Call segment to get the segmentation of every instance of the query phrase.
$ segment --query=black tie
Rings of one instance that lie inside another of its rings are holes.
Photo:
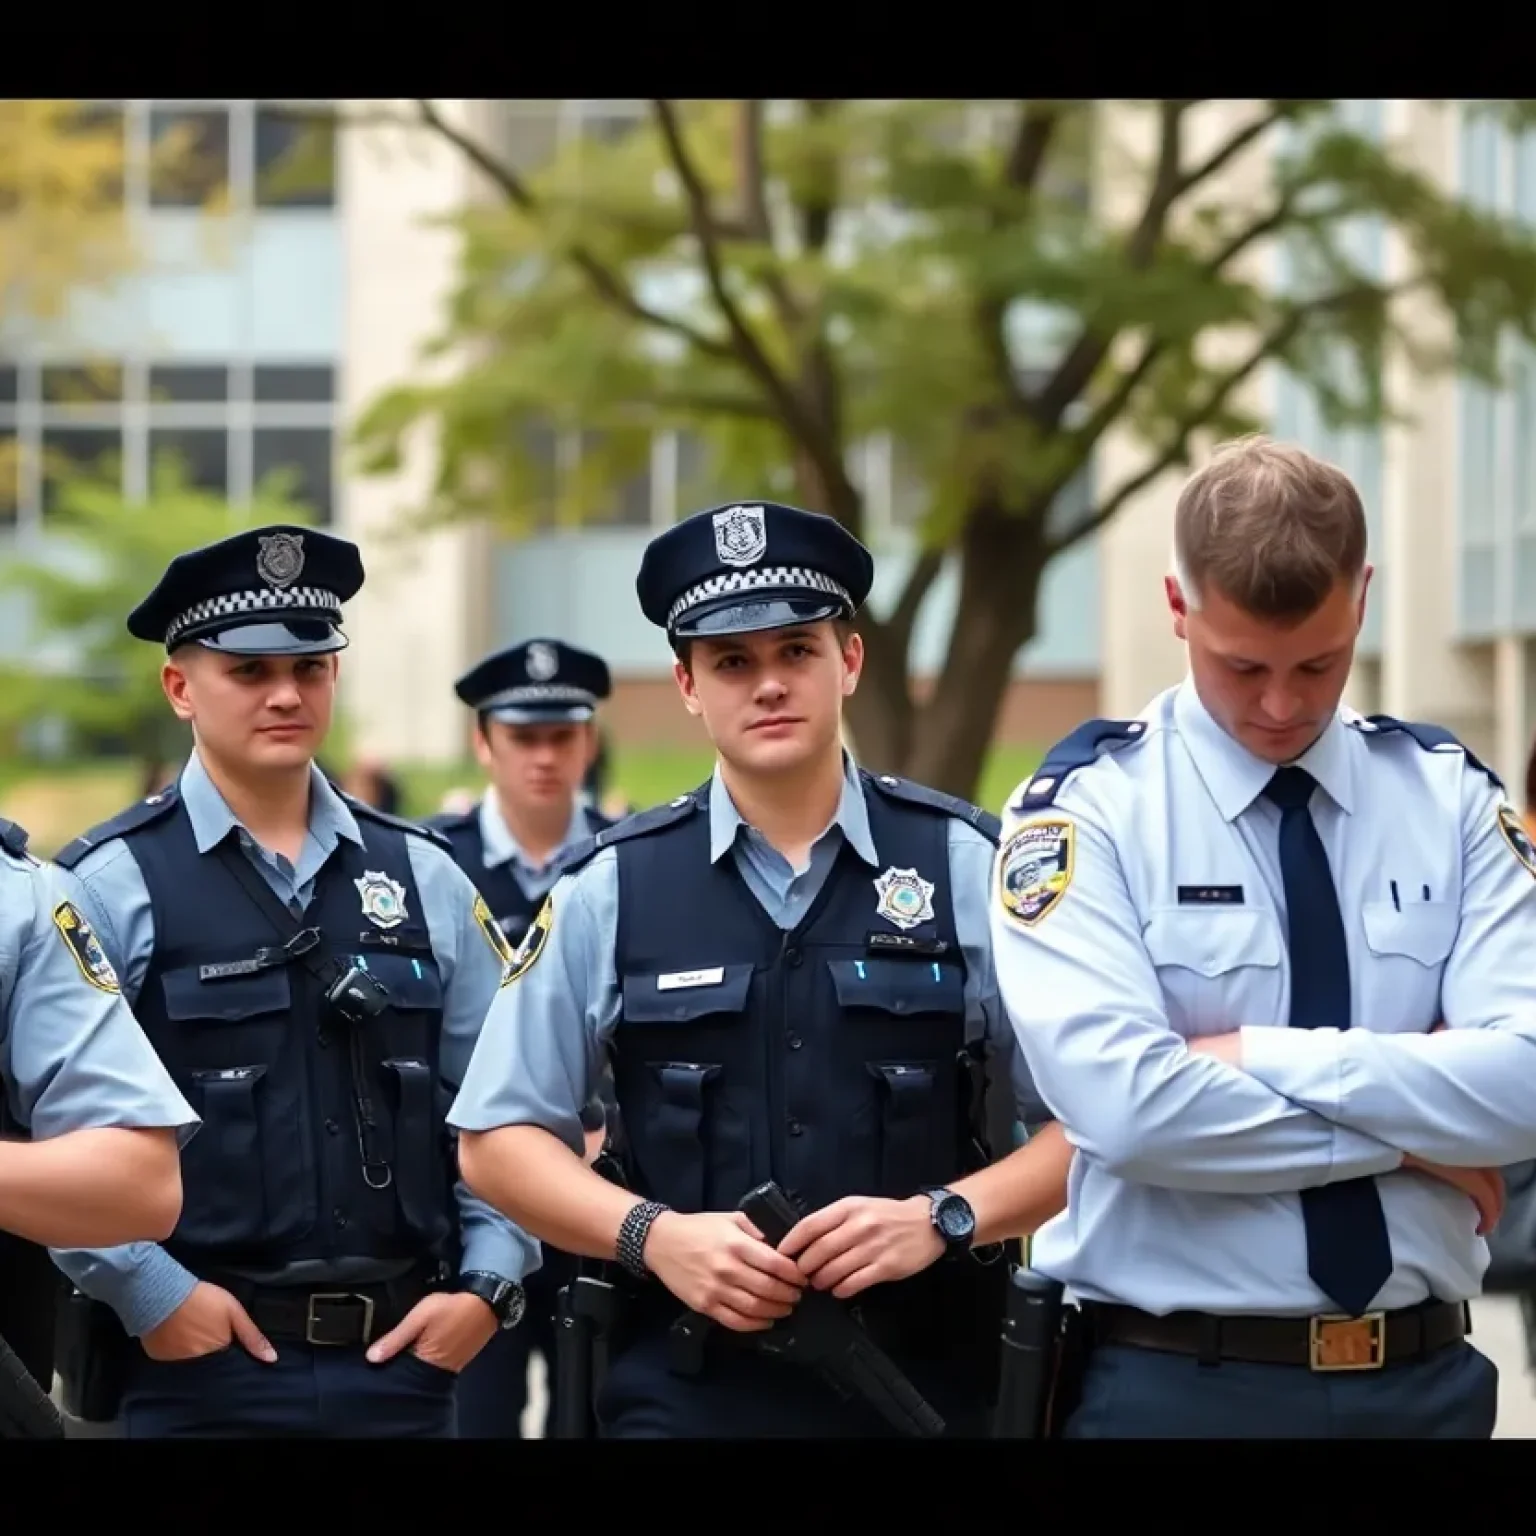
[[[1286,767],[1276,772],[1263,793],[1282,810],[1279,849],[1287,918],[1291,997],[1289,1025],[1293,1028],[1333,1027],[1347,1030],[1351,1025],[1350,974],[1345,930],[1328,858],[1308,808],[1316,781],[1301,767]],[[1363,1315],[1391,1274],[1394,1263],[1376,1179],[1363,1177],[1299,1191],[1307,1236],[1309,1274],[1322,1291],[1349,1315]]]

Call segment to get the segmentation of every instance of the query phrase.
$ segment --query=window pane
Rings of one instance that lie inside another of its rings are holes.
[[[258,402],[308,403],[330,403],[334,400],[335,370],[330,366],[315,366],[257,365],[253,371],[253,397]]]
[[[93,159],[100,160],[102,172],[98,193],[101,203],[116,204],[122,201],[124,190],[124,170],[126,158],[126,137],[124,111],[120,103],[82,103],[64,127],[65,134],[83,140],[82,148],[88,147]]]
[[[45,429],[42,436],[43,465],[42,508],[45,515],[54,509],[58,502],[58,485],[56,476],[66,468],[78,473],[120,482],[122,446],[121,428],[53,426]]]
[[[228,370],[221,366],[176,365],[152,365],[149,370],[149,397],[152,402],[177,402],[198,403],[221,402],[228,398]]]
[[[281,115],[286,109],[301,113],[305,108],[284,109],[276,104],[258,104],[255,121],[255,203],[261,207],[334,207],[336,199],[336,138],[334,128],[328,124],[292,122]]]
[[[229,178],[229,118],[226,110],[192,110],[152,109],[150,116],[153,160],[151,166],[150,204],[155,207],[197,207],[227,189]]]
[[[41,371],[41,392],[45,403],[81,405],[120,401],[123,397],[123,371],[121,365],[112,362],[76,366],[46,366]]]
[[[149,434],[149,454],[152,479],[161,472],[163,458],[178,459],[185,482],[194,488],[224,497],[228,495],[228,438],[225,429],[152,429]]]
[[[332,431],[328,428],[257,428],[253,440],[253,481],[258,487],[265,477],[275,471],[292,471],[294,478],[287,492],[291,499],[307,505],[321,524],[330,524],[333,514]]]
[[[0,433],[0,526],[11,526],[17,521],[20,482],[19,471],[19,445],[15,435]]]
[[[724,500],[720,493],[713,452],[705,440],[690,432],[680,431],[677,436],[676,504],[670,513],[670,519],[675,520]]]
[[[0,365],[0,404],[14,404],[18,401],[19,391],[19,368],[9,365]]]

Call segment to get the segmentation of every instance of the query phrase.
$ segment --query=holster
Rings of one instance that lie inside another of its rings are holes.
[[[1004,1317],[998,1391],[991,1437],[1007,1439],[1058,1439],[1080,1396],[1086,1356],[1086,1333],[1079,1308],[1065,1305],[1063,1285],[1021,1265],[1010,1271],[1008,1298]]]
[[[606,1372],[618,1304],[616,1284],[588,1273],[578,1273],[571,1283],[558,1291],[556,1301],[556,1417],[552,1439],[597,1439],[595,1399]]]
[[[65,1411],[74,1418],[91,1423],[108,1423],[117,1419],[124,1391],[131,1352],[137,1347],[111,1308],[72,1289],[59,1306],[55,1364],[62,1383],[61,1401]]]

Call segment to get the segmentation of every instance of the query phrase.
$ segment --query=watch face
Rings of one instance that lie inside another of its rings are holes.
[[[935,1215],[936,1223],[942,1236],[951,1241],[962,1240],[969,1237],[974,1229],[974,1217],[967,1203],[961,1198],[953,1195],[939,1200]]]
[[[522,1321],[526,1307],[526,1294],[522,1286],[513,1284],[508,1287],[508,1293],[501,1298],[505,1313],[501,1326],[505,1331],[514,1328]]]

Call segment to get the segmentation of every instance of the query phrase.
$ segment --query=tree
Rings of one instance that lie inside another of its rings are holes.
[[[651,102],[649,124],[611,142],[584,142],[528,175],[420,100],[407,115],[467,158],[499,196],[458,215],[462,267],[445,325],[426,356],[454,363],[447,383],[405,382],[377,399],[357,428],[369,472],[393,471],[407,433],[424,422],[439,430],[440,463],[426,519],[488,515],[518,531],[538,493],[527,429],[545,421],[596,433],[598,446],[561,515],[586,515],[636,466],[652,431],[680,427],[702,438],[714,456],[716,480],[744,497],[784,493],[864,534],[867,510],[849,468],[852,445],[888,432],[915,464],[929,497],[918,554],[893,605],[861,622],[869,659],[850,717],[862,760],[964,794],[973,790],[1016,653],[1034,637],[1042,574],[1202,441],[1261,427],[1243,408],[1244,387],[1273,362],[1314,388],[1330,425],[1378,422],[1389,410],[1380,381],[1388,348],[1403,347],[1417,368],[1456,367],[1494,383],[1501,337],[1536,337],[1536,243],[1527,229],[1456,200],[1392,149],[1342,125],[1331,102],[817,102]],[[947,556],[959,564],[959,599],[936,688],[918,704],[907,678],[913,624]],[[1080,478],[1111,431],[1140,457],[1076,516],[1062,516],[1062,491]],[[1350,233],[1371,218],[1392,226],[1407,253],[1406,269],[1387,279],[1358,256]],[[1256,279],[1253,259],[1278,239],[1289,246],[1295,278],[1282,289]],[[1047,319],[1056,343],[1033,358],[1017,339],[1025,312]],[[1226,171],[1269,151],[1258,193],[1235,196]],[[1409,329],[1407,296],[1429,295],[1445,334]],[[1124,140],[1126,127],[1145,127],[1151,152],[1139,166]],[[1534,103],[1486,103],[1522,128]]]
[[[169,710],[159,682],[164,650],[132,638],[125,629],[126,615],[147,595],[175,555],[252,526],[312,523],[312,512],[288,499],[291,477],[270,476],[243,507],[189,486],[179,461],[167,455],[155,465],[151,493],[141,505],[123,496],[120,477],[101,478],[62,465],[57,478],[59,505],[50,513],[47,545],[35,556],[16,554],[0,563],[0,589],[19,593],[29,613],[29,662],[0,666],[0,729],[12,734],[45,718],[62,721],[75,738],[111,742],[133,757],[145,780],[186,758],[191,735]]]

